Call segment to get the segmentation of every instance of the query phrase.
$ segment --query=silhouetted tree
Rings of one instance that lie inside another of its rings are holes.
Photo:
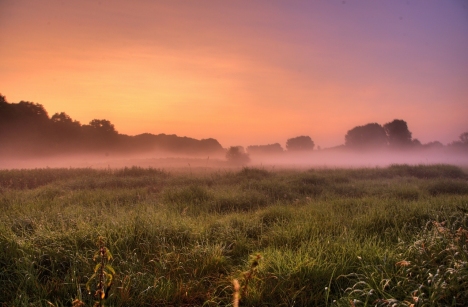
[[[87,125],[82,126],[83,135],[83,139],[85,146],[90,150],[111,150],[117,149],[118,145],[119,135],[115,129],[113,124],[109,121],[104,119],[94,119]]]
[[[51,121],[55,131],[60,130],[61,135],[66,135],[70,137],[76,137],[81,131],[81,125],[79,121],[74,120],[64,112],[60,112],[62,113],[56,113],[51,117]]]
[[[218,141],[212,138],[199,140],[187,137],[180,137],[176,135],[170,135],[162,134],[156,135],[145,133],[133,137],[133,142],[134,147],[143,149],[144,150],[156,150],[181,153],[182,154],[199,155],[216,154],[220,155],[225,154],[225,150]]]
[[[285,152],[279,143],[273,143],[275,144],[261,145],[252,145],[247,147],[247,152],[250,154],[279,154]]]
[[[10,105],[6,100],[5,96],[2,96],[0,93],[0,135],[4,132],[7,126],[8,122],[7,123],[8,118],[8,114],[10,110]]]
[[[115,129],[114,125],[109,121],[104,119],[102,120],[97,119],[93,119],[89,124],[90,127],[94,129],[97,132],[105,134],[117,134],[117,132]]]
[[[17,109],[18,115],[25,117],[33,118],[37,120],[41,120],[45,121],[49,119],[48,116],[47,112],[43,106],[43,105],[31,102],[25,101],[21,101],[16,105]]]
[[[466,145],[468,145],[468,132],[466,132],[462,133],[459,137],[459,138],[461,142],[462,143]]]
[[[408,128],[407,123],[403,120],[396,119],[391,122],[387,123],[383,126],[387,135],[388,141],[389,146],[396,148],[400,148],[407,147],[412,145],[412,135]]]
[[[383,127],[376,123],[370,123],[364,126],[358,126],[348,131],[345,137],[345,145],[350,148],[361,149],[370,149],[381,148],[387,145],[387,136],[385,131]]]
[[[42,105],[25,101],[9,104],[2,95],[0,106],[0,137],[1,151],[5,153],[14,154],[20,154],[20,151],[31,155],[43,154],[50,151],[50,121],[47,113]]]
[[[423,146],[421,142],[417,139],[412,139],[411,143],[413,147],[419,147]]]
[[[455,141],[449,144],[448,146],[453,149],[460,150],[464,150],[468,149],[468,132],[465,132],[459,135],[459,141]]]
[[[74,144],[74,147],[79,147],[79,142],[81,142],[81,133],[82,135],[81,125],[78,121],[74,121],[70,116],[63,112],[59,113],[55,113],[51,118],[52,128],[52,134],[54,138],[55,145],[59,147],[62,150],[66,149],[70,149],[71,144]]]
[[[217,140],[212,138],[207,138],[209,139],[203,139],[199,141],[197,139],[196,153],[205,153],[203,154],[221,152],[223,149],[221,145]]]
[[[42,105],[30,102],[24,101],[20,101],[19,103],[15,104],[4,105],[4,109],[5,113],[2,116],[5,123],[9,125],[9,128],[13,130],[19,134],[25,133],[37,135],[39,133],[46,133],[48,126],[49,122],[49,118],[47,112]]]
[[[70,116],[63,112],[59,113],[55,113],[51,118],[51,121],[56,124],[69,124],[73,123],[73,121]]]
[[[243,147],[241,146],[232,146],[227,150],[226,154],[226,158],[229,162],[233,164],[237,164],[241,165],[246,164],[250,162],[250,158],[248,154],[246,153],[245,152]]]
[[[313,149],[315,145],[311,138],[308,136],[299,136],[297,137],[288,139],[286,143],[286,147],[288,151],[298,151],[309,150],[313,150]]]

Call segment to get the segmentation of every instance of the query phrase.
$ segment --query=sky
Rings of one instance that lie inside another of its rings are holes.
[[[462,132],[468,131],[468,0],[388,0],[302,1],[292,0],[222,1],[84,0],[76,1],[54,0],[0,0],[0,92],[11,103],[23,100],[42,104],[50,115],[63,111],[83,125],[94,119],[108,119],[121,134],[161,133],[198,138],[216,138],[224,147],[279,143],[284,147],[288,138],[307,134],[321,148],[343,145],[345,133],[353,127],[375,122],[382,125],[395,119],[404,119],[413,135],[423,143],[439,141],[445,144],[455,141]]]

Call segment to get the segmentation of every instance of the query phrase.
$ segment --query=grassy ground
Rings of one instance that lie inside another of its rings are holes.
[[[86,288],[97,262],[92,258],[99,249],[98,238],[103,236],[105,246],[114,257],[109,262],[116,273],[105,305],[115,306],[235,306],[233,280],[239,281],[240,306],[392,306],[462,306],[468,299],[468,175],[457,167],[446,165],[409,166],[395,165],[387,168],[296,170],[269,171],[255,168],[192,174],[171,173],[155,169],[129,168],[114,170],[72,169],[0,170],[0,303],[6,306],[71,306],[75,298],[87,306],[94,305],[97,283],[92,282],[89,292]]]

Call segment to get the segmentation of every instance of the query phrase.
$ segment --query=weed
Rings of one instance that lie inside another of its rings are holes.
[[[241,294],[244,296],[248,296],[249,284],[254,278],[257,272],[257,270],[261,260],[262,260],[262,256],[259,254],[255,254],[257,255],[252,255],[250,256],[249,265],[249,270],[243,273],[242,279],[243,283],[243,285],[241,288]]]
[[[95,262],[98,258],[98,262],[94,269],[94,273],[90,278],[86,285],[86,288],[91,295],[91,285],[93,282],[97,282],[95,289],[94,296],[97,300],[93,306],[98,307],[104,306],[105,301],[109,298],[110,291],[112,287],[115,273],[114,269],[109,263],[112,259],[112,255],[108,249],[104,244],[104,241],[102,237],[98,237],[98,249],[95,254],[93,258]],[[76,304],[80,303],[76,301]]]

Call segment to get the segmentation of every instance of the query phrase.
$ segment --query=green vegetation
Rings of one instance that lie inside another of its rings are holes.
[[[128,168],[116,170],[68,169],[5,170],[0,173],[0,303],[6,306],[71,306],[94,306],[96,292],[106,292],[105,306],[237,306],[320,306],[454,306],[462,306],[468,299],[468,175],[454,165],[396,165],[386,168],[286,170],[271,171],[247,167],[236,172],[223,170],[194,174],[171,173],[156,169]],[[95,258],[97,238],[105,238],[105,243],[99,241],[99,256]],[[98,281],[104,274],[107,281]]]

